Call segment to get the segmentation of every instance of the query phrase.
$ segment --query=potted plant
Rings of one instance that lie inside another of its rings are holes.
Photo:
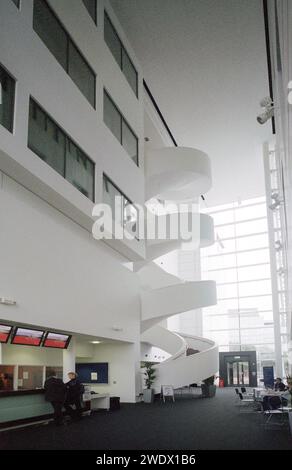
[[[215,376],[213,375],[203,380],[203,383],[201,387],[202,391],[202,397],[214,397],[216,393],[216,387],[214,383],[215,379]]]
[[[143,390],[143,399],[144,403],[152,403],[154,398],[154,390],[151,388],[154,382],[156,377],[155,372],[155,368],[153,367],[153,363],[149,362],[145,362],[143,366],[144,370],[145,382],[146,389]]]

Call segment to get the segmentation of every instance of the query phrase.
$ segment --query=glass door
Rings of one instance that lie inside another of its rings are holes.
[[[248,386],[249,384],[249,365],[248,361],[232,361],[227,362],[227,375],[228,385],[244,386],[244,385]]]

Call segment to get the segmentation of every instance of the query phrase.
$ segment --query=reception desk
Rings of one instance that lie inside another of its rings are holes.
[[[44,399],[44,389],[34,389],[32,390],[4,391],[0,391],[0,430],[11,427],[23,425],[53,418],[53,410],[51,404]],[[109,410],[110,406],[110,398],[109,394],[94,394],[89,400],[84,396],[82,409],[83,413],[90,413],[91,409],[95,410],[100,409],[104,409]]]
[[[44,400],[44,389],[35,389],[33,390],[3,391],[0,392],[0,429],[24,423],[52,417],[52,408],[50,404]]]

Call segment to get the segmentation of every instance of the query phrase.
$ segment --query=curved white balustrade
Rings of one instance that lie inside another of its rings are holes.
[[[155,366],[156,372],[156,378],[154,386],[155,393],[160,393],[162,385],[172,385],[175,389],[193,383],[198,383],[211,376],[219,370],[219,360],[218,347],[213,341],[199,337],[185,334],[172,332],[161,326],[155,325],[142,335],[142,340],[154,346],[158,347],[171,354],[170,358]],[[197,352],[187,356],[186,353],[189,347]]]
[[[141,337],[141,341],[142,341],[157,347],[168,353],[172,355],[172,359],[173,358],[186,353],[187,345],[186,341],[180,334],[172,332],[169,330],[159,325],[155,325],[155,326],[142,333]]]
[[[142,292],[141,297],[141,307],[142,313],[141,332],[164,319],[168,318],[173,315],[191,310],[200,308],[216,304],[217,300],[216,293],[216,283],[213,281],[191,281],[187,282],[182,282],[167,286]]]
[[[199,352],[188,356],[184,355],[177,357],[174,356],[156,366],[156,378],[154,386],[155,393],[160,393],[162,385],[167,384],[172,385],[175,389],[193,383],[198,383],[211,376],[219,370],[219,359],[218,346],[212,341],[202,338],[198,338],[196,343],[196,337],[181,335],[187,341],[187,346],[200,351]],[[203,351],[198,349],[205,342],[205,348]]]
[[[146,193],[147,199],[155,197],[161,200],[171,200],[176,202],[195,199],[194,197],[199,196],[209,190],[211,186],[211,179],[210,158],[203,152],[194,148],[182,147],[166,147],[147,152],[145,160],[146,184]]]

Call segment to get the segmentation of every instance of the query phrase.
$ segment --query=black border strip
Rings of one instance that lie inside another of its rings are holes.
[[[152,103],[160,118],[164,125],[166,130],[172,141],[175,147],[179,146],[178,145],[169,127],[162,114],[158,105],[149,88],[145,80],[143,78],[143,85]]]
[[[271,54],[270,41],[269,28],[269,24],[268,5],[267,0],[263,0],[264,23],[265,27],[265,35],[266,49],[267,63],[268,73],[269,91],[272,101],[274,101],[273,96],[273,84],[272,75]],[[276,134],[275,121],[274,115],[271,120],[272,124],[272,130],[273,134]]]

